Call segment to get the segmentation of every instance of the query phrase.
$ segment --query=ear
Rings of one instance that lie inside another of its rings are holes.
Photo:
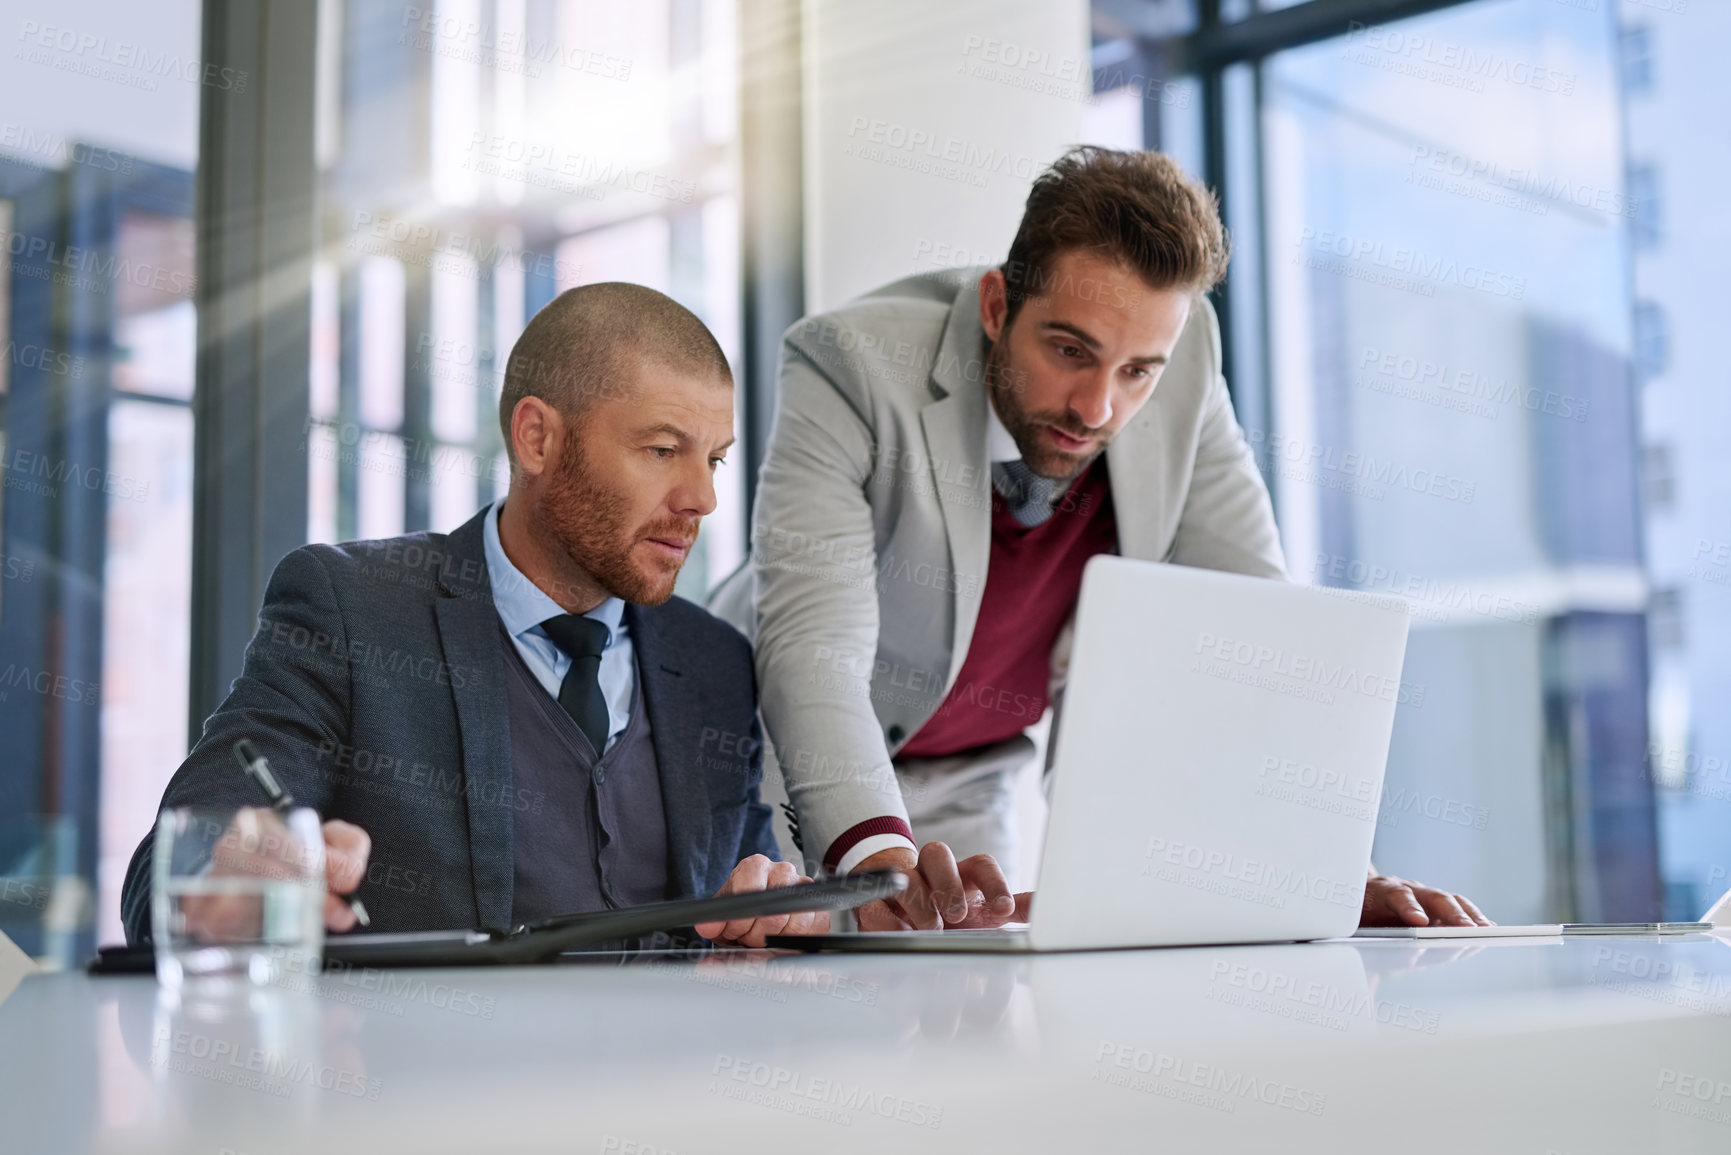
[[[559,412],[541,398],[530,396],[520,399],[512,411],[511,426],[512,442],[518,466],[529,476],[539,476],[550,466],[564,437],[564,421]]]
[[[1001,269],[993,268],[982,275],[979,284],[979,303],[981,324],[987,339],[996,342],[1002,331],[1007,313],[1007,284]]]

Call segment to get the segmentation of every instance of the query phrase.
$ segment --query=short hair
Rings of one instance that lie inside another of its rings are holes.
[[[515,463],[510,420],[518,403],[527,396],[539,397],[567,418],[579,418],[590,402],[600,398],[629,399],[637,394],[639,371],[648,363],[731,384],[732,374],[725,355],[712,333],[694,313],[666,295],[644,286],[622,282],[602,282],[566,289],[533,316],[511,350],[505,369],[499,414],[507,455]]]
[[[1024,300],[1043,296],[1051,285],[1055,261],[1065,252],[1085,249],[1128,266],[1153,289],[1182,288],[1199,295],[1213,288],[1224,276],[1231,249],[1213,194],[1165,155],[1154,151],[1120,151],[1091,145],[1071,148],[1034,180],[1023,216],[1002,271],[1009,289],[1007,324]]]

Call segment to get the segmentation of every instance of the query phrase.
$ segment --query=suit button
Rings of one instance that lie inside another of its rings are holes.
[[[905,735],[905,729],[899,725],[892,724],[886,732],[886,736],[890,744],[896,744],[901,742]]]
[[[593,779],[596,785],[602,785],[605,781],[605,770],[598,765],[593,768]]]

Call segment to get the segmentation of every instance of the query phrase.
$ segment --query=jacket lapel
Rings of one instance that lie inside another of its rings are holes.
[[[505,805],[478,805],[476,798],[512,798],[512,777],[504,667],[499,620],[491,594],[481,528],[486,511],[447,537],[450,553],[440,571],[440,587],[447,596],[435,604],[435,614],[459,723],[473,892],[479,923],[484,928],[507,929],[512,909],[513,855],[512,807]]]
[[[1117,528],[1118,552],[1121,556],[1146,560],[1164,560],[1157,542],[1166,536],[1155,501],[1160,500],[1163,488],[1157,473],[1140,465],[1147,455],[1138,453],[1136,447],[1120,444],[1128,439],[1141,441],[1144,430],[1138,430],[1134,422],[1126,428],[1106,451],[1106,464]]]
[[[686,685],[685,663],[675,644],[658,630],[659,617],[652,608],[627,603],[625,613],[637,661],[643,705],[648,714],[661,787],[672,875],[681,897],[700,897],[709,894],[708,875],[712,826],[706,775],[699,760],[701,720],[691,708],[693,686]]]
[[[978,317],[978,284],[963,289],[956,298],[934,365],[931,384],[938,398],[921,409],[922,426],[950,547],[952,572],[958,575],[978,575],[982,590],[991,546],[991,487],[986,442],[988,400],[984,379],[984,340]],[[980,605],[980,597],[963,598],[959,592],[966,582],[951,582],[951,601],[954,625],[946,687],[954,683],[969,648]]]

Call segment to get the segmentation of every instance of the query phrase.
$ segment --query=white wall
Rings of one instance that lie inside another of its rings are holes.
[[[1082,139],[1083,112],[1091,90],[1088,0],[805,0],[805,223],[807,311],[817,312],[912,272],[1001,260],[1010,245],[1032,178],[1068,146]]]
[[[815,313],[911,273],[1002,261],[1014,235],[1032,179],[1067,147],[1096,136],[1096,143],[1125,146],[1139,129],[1140,106],[1091,108],[1089,4],[1077,0],[804,0],[804,178],[806,310]],[[1017,789],[1023,837],[1022,862],[1005,864],[1014,884],[1031,885],[1046,814],[1035,761]]]

